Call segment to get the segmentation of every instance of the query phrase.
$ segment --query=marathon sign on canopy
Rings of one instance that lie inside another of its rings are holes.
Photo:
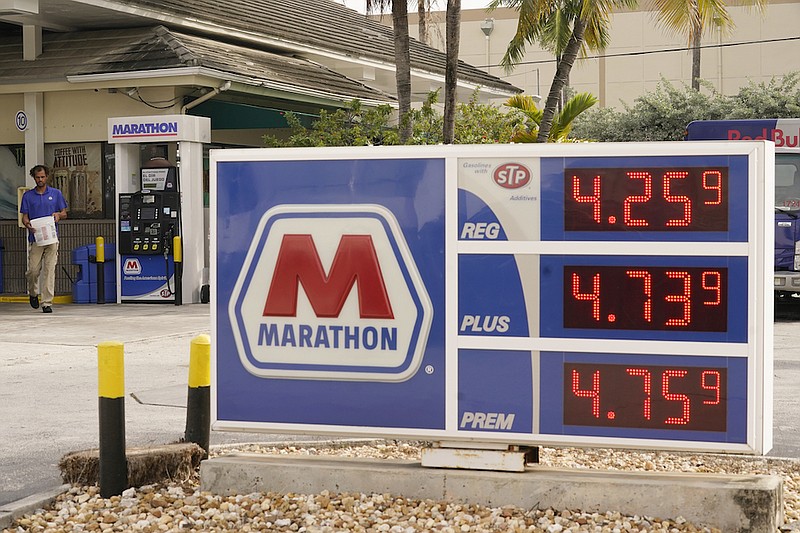
[[[120,117],[108,119],[108,143],[168,142],[183,141],[189,141],[205,143],[210,142],[210,119],[206,117],[200,117],[184,115],[164,115],[156,116]]]

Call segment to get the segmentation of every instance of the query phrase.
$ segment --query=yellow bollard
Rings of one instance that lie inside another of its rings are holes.
[[[125,449],[124,390],[124,347],[122,343],[114,341],[98,343],[98,384],[99,406],[99,477],[100,493],[103,498],[119,495],[127,488],[127,465]]]
[[[105,304],[105,285],[104,274],[105,266],[104,239],[101,235],[95,238],[95,244],[96,254],[95,252],[97,273],[96,278],[96,300],[97,304]]]
[[[174,301],[175,305],[182,305],[182,275],[183,271],[182,258],[182,241],[180,236],[173,236],[173,258],[175,273],[175,299]]]
[[[210,367],[210,353],[211,343],[210,336],[205,333],[194,338],[191,342],[188,387],[186,427],[184,441],[196,443],[205,450],[204,459],[208,457],[210,433],[210,386],[211,382]]]

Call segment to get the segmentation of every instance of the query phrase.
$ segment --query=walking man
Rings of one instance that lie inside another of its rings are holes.
[[[28,269],[26,273],[27,287],[31,307],[35,309],[39,307],[39,278],[42,273],[41,302],[43,313],[52,313],[52,303],[54,295],[55,275],[58,253],[59,241],[41,245],[36,242],[34,226],[31,221],[45,217],[53,217],[55,224],[67,217],[67,205],[60,190],[47,186],[50,170],[45,165],[36,165],[30,170],[30,174],[34,180],[36,185],[34,189],[26,191],[22,197],[20,210],[23,223],[29,232]]]

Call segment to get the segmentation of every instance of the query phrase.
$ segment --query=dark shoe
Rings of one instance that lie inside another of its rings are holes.
[[[29,296],[29,299],[30,305],[33,309],[37,309],[39,306],[39,301],[38,296]]]
[[[43,313],[52,313],[52,307],[48,306],[43,306],[42,309]]]

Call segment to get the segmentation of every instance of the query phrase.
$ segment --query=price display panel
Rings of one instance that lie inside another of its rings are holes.
[[[547,432],[587,436],[591,435],[648,438],[666,437],[677,440],[700,440],[710,442],[745,442],[747,425],[747,366],[745,358],[628,354],[596,354],[543,352],[541,356],[542,372],[554,377],[542,386],[542,430]]]
[[[547,302],[550,312],[541,314],[541,336],[564,337],[669,340],[693,340],[743,343],[747,341],[747,308],[737,303],[747,300],[748,270],[746,257],[674,256],[652,257],[630,256],[559,256],[541,255],[542,302]]]
[[[554,159],[543,162],[543,183],[548,182],[546,192],[555,194],[552,202],[543,202],[543,216],[554,222],[543,229],[543,239],[568,240],[742,241],[747,240],[748,204],[747,158],[723,156],[693,157],[654,156],[639,158],[622,158],[616,157],[563,160]]]
[[[535,159],[484,161],[493,180],[481,180],[481,161],[469,158],[459,165],[459,338],[461,379],[473,387],[499,370],[516,353],[514,370],[504,377],[532,372],[535,413],[532,428],[540,442],[677,449],[707,449],[764,453],[771,445],[769,360],[771,346],[768,338],[771,319],[768,302],[769,244],[768,164],[761,170],[756,153],[736,152],[727,147],[697,151],[697,144],[591,147],[585,155],[554,153]],[[478,394],[464,387],[459,415],[479,410]],[[524,168],[538,169],[538,184],[515,187]],[[530,369],[520,363],[519,350],[529,349]],[[484,364],[474,363],[479,353]]]

